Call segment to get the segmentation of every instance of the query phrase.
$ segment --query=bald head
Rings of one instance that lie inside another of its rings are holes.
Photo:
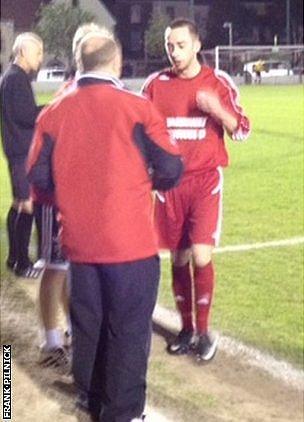
[[[117,42],[112,38],[110,38],[99,32],[92,31],[83,37],[80,43],[78,52],[79,54],[79,60],[83,73],[101,71],[112,73],[119,77],[121,70],[121,49]]]

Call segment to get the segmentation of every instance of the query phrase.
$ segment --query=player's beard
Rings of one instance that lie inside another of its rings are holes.
[[[191,70],[191,68],[194,64],[194,62],[193,58],[190,59],[186,61],[186,60],[176,62],[172,60],[173,68],[174,72],[178,75],[188,74],[187,73],[187,71]]]

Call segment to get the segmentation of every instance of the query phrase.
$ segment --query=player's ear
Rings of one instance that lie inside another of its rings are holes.
[[[113,69],[117,77],[120,78],[122,73],[123,61],[122,54],[122,50],[120,46],[117,46],[116,53],[113,60]]]
[[[201,51],[202,46],[201,41],[197,38],[196,40],[195,38],[194,46],[196,54],[199,53],[200,49]]]
[[[28,44],[24,43],[19,47],[19,51],[18,53],[20,57],[25,57],[27,53],[27,45]]]

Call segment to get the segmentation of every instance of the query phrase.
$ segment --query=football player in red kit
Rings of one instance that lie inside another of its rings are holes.
[[[158,192],[155,212],[159,235],[160,247],[171,249],[173,288],[176,304],[182,318],[182,329],[173,343],[168,345],[168,352],[172,354],[184,354],[194,347],[198,360],[207,361],[213,358],[217,348],[218,336],[212,335],[209,330],[209,318],[213,295],[215,279],[212,257],[213,248],[218,244],[221,230],[223,178],[222,168],[228,166],[228,156],[224,141],[224,131],[235,141],[244,141],[249,135],[250,130],[248,118],[244,114],[239,102],[239,93],[231,78],[223,71],[213,69],[201,64],[198,57],[201,45],[197,28],[193,22],[186,19],[175,19],[165,31],[165,48],[172,67],[151,75],[144,84],[143,93],[149,97],[166,119],[167,127],[174,139],[178,142],[184,161],[185,171],[179,186],[165,193]],[[195,308],[195,318],[193,318],[193,304]],[[192,296],[192,285],[195,291]]]

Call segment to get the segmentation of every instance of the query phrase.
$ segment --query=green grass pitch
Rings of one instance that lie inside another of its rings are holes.
[[[237,144],[227,140],[232,165],[225,171],[224,202],[224,216],[221,246],[236,245],[285,239],[303,236],[303,140],[304,126],[303,122],[304,108],[303,86],[262,86],[241,86],[241,101],[252,122],[252,133],[249,141],[242,144]],[[298,245],[219,254],[215,256],[217,279],[216,292],[212,316],[212,326],[221,332],[235,337],[247,343],[286,359],[299,366],[303,366],[303,245]],[[10,200],[10,191],[5,160],[1,155],[0,160],[1,184],[1,202],[0,206],[1,224],[1,246],[5,246],[5,218]],[[163,267],[159,303],[168,307],[174,307],[171,291],[168,260],[164,260]],[[39,96],[39,101],[43,103],[51,96]]]

